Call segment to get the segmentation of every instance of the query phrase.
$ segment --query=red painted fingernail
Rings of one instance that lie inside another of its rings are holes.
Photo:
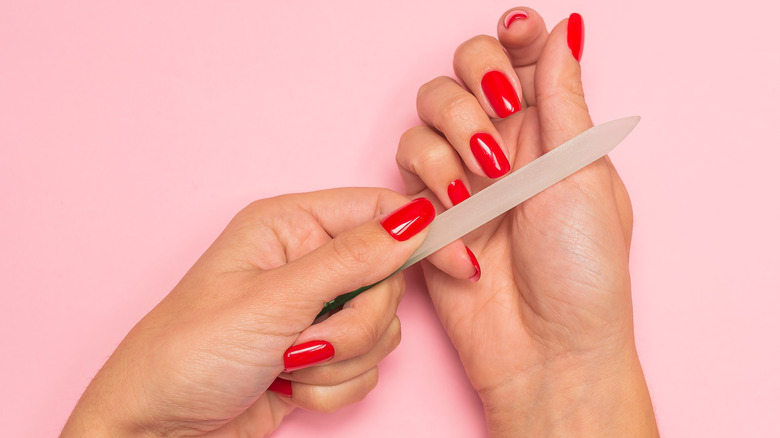
[[[291,381],[283,379],[277,377],[271,384],[268,388],[268,390],[288,397],[292,397],[292,390]]]
[[[497,178],[506,174],[509,170],[510,166],[507,158],[493,137],[486,133],[478,133],[471,136],[470,144],[472,152],[487,176],[491,178]]]
[[[315,340],[291,347],[284,353],[284,361],[285,371],[292,371],[300,369],[326,361],[330,359],[334,356],[334,349],[332,345],[325,341]]]
[[[522,11],[515,11],[507,16],[505,19],[505,23],[504,23],[506,28],[509,28],[512,23],[517,20],[524,19],[528,18],[528,14],[526,12]]]
[[[456,179],[449,184],[447,189],[449,197],[454,206],[468,198],[470,195],[464,183],[460,179]]]
[[[471,250],[467,247],[466,246],[466,250],[469,257],[475,269],[475,274],[469,278],[473,282],[477,282],[481,277],[481,269],[479,264],[476,258]]]
[[[481,83],[483,91],[494,110],[500,118],[504,118],[520,110],[521,106],[518,96],[514,88],[506,76],[502,73],[498,71],[491,71],[484,75]]]
[[[580,61],[582,55],[584,43],[584,24],[581,15],[577,13],[572,13],[569,18],[567,29],[567,41],[575,60]]]
[[[409,239],[418,233],[430,224],[435,215],[435,210],[430,201],[425,198],[418,198],[396,210],[391,213],[380,222],[383,227],[393,238],[399,241],[404,241]]]

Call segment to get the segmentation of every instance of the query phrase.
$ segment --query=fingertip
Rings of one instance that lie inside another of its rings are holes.
[[[483,75],[481,81],[481,89],[495,114],[500,118],[506,118],[522,109],[522,105],[520,101],[520,93],[516,86],[510,78],[511,74],[509,75],[499,70],[491,70]]]
[[[277,377],[271,384],[268,388],[268,391],[270,391],[286,397],[288,398],[292,398],[292,381],[288,380]]]
[[[529,17],[528,13],[522,9],[517,9],[508,11],[504,15],[504,20],[503,18],[504,27],[508,29],[515,21],[520,20],[524,20]]]
[[[476,258],[469,248],[460,240],[450,244],[428,257],[428,260],[437,268],[446,274],[458,280],[470,280],[474,282],[478,281],[481,276],[481,269]]]
[[[546,41],[548,32],[544,20],[536,11],[530,8],[513,8],[503,14],[498,23],[497,30],[498,39],[509,55],[513,67],[518,68],[532,64],[536,62]]]
[[[503,47],[495,37],[484,35],[478,35],[462,43],[456,50],[453,57],[453,68],[456,74],[479,101],[485,112],[492,118],[505,118],[520,111],[522,106],[520,98],[522,94],[522,86]]]
[[[464,182],[460,179],[456,179],[449,183],[447,189],[448,197],[453,206],[458,204],[462,202],[470,197],[470,193],[467,187]]]
[[[572,53],[572,56],[579,62],[581,59],[584,46],[584,23],[581,15],[575,12],[570,15],[567,24],[567,43]]]
[[[476,283],[481,277],[481,268],[479,264],[477,259],[471,250],[466,245],[465,249],[470,261],[473,265],[474,271],[473,275],[468,279]]]
[[[407,241],[421,232],[432,222],[435,216],[435,209],[432,203],[426,198],[420,197],[402,206],[384,217],[380,222],[381,225],[387,233],[397,241]]]
[[[470,140],[470,146],[472,154],[479,164],[482,170],[488,177],[493,179],[498,178],[507,174],[511,167],[509,159],[506,153],[506,148],[501,146],[495,138],[487,133],[481,132],[473,135]]]
[[[577,70],[573,68],[578,65],[583,53],[584,43],[584,22],[581,15],[573,12],[570,16],[556,24],[549,34],[546,46],[540,57],[538,66],[549,70],[550,66],[544,66],[541,64],[557,64],[555,68],[564,68],[566,72],[570,73]],[[569,64],[566,65],[560,65],[565,62]]]

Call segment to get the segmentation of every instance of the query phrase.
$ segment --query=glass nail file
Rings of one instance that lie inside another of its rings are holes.
[[[610,121],[591,128],[564,143],[437,216],[430,225],[428,233],[423,243],[396,272],[401,271],[421,260],[530,198],[605,155],[619,144],[638,124],[640,117],[634,116]],[[324,305],[319,317],[337,308],[364,291],[373,287],[376,283],[342,295]]]

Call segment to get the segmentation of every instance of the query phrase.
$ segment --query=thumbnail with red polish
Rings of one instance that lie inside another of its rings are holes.
[[[319,340],[311,341],[291,347],[284,353],[284,361],[285,371],[293,371],[324,362],[332,358],[335,352],[333,346],[328,342]]]
[[[405,241],[417,234],[430,224],[435,215],[435,210],[430,201],[425,198],[417,198],[396,210],[391,213],[381,221],[382,227],[395,239],[399,241]]]
[[[567,28],[567,42],[572,54],[577,61],[580,61],[582,55],[584,43],[584,24],[581,15],[577,13],[572,13],[569,18]]]
[[[502,73],[498,71],[492,71],[487,73],[483,76],[481,84],[484,93],[496,113],[500,118],[504,118],[520,110],[521,106],[519,98],[514,88],[508,78]]]
[[[469,257],[475,269],[475,274],[470,277],[471,282],[477,282],[481,277],[481,269],[479,264],[475,256],[471,250],[467,247],[466,246],[466,250]]]
[[[470,195],[464,183],[460,179],[456,179],[449,184],[447,189],[449,197],[453,205],[456,205],[468,198]]]
[[[268,390],[288,397],[292,397],[292,390],[291,381],[283,379],[277,377],[271,384],[268,388]]]
[[[486,133],[477,133],[472,136],[470,142],[471,151],[482,168],[488,177],[493,178],[497,178],[506,174],[509,170],[510,166],[507,158],[498,144],[492,136]]]

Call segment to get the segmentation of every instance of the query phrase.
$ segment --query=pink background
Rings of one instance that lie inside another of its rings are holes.
[[[0,3],[0,284],[3,301],[0,311],[0,423],[5,437],[55,436],[87,383],[131,326],[166,294],[236,212],[252,200],[282,193],[351,185],[400,187],[393,162],[399,134],[417,122],[414,102],[417,86],[439,74],[451,74],[451,54],[458,43],[478,33],[494,34],[497,17],[515,3],[440,0],[292,2],[108,1],[48,2],[25,0]],[[778,104],[780,95],[777,11],[754,0],[721,7],[706,1],[629,2],[613,0],[541,2],[535,5],[551,25],[576,10],[584,16],[587,34],[583,62],[586,91],[596,122],[637,114],[644,117],[638,128],[612,156],[632,195],[636,219],[632,260],[637,340],[662,432],[667,437],[779,436],[780,334],[778,271]],[[472,437],[484,434],[480,407],[432,310],[415,271],[400,311],[405,337],[400,347],[382,364],[379,387],[363,402],[330,415],[298,411],[287,418],[275,436],[429,436]]]

